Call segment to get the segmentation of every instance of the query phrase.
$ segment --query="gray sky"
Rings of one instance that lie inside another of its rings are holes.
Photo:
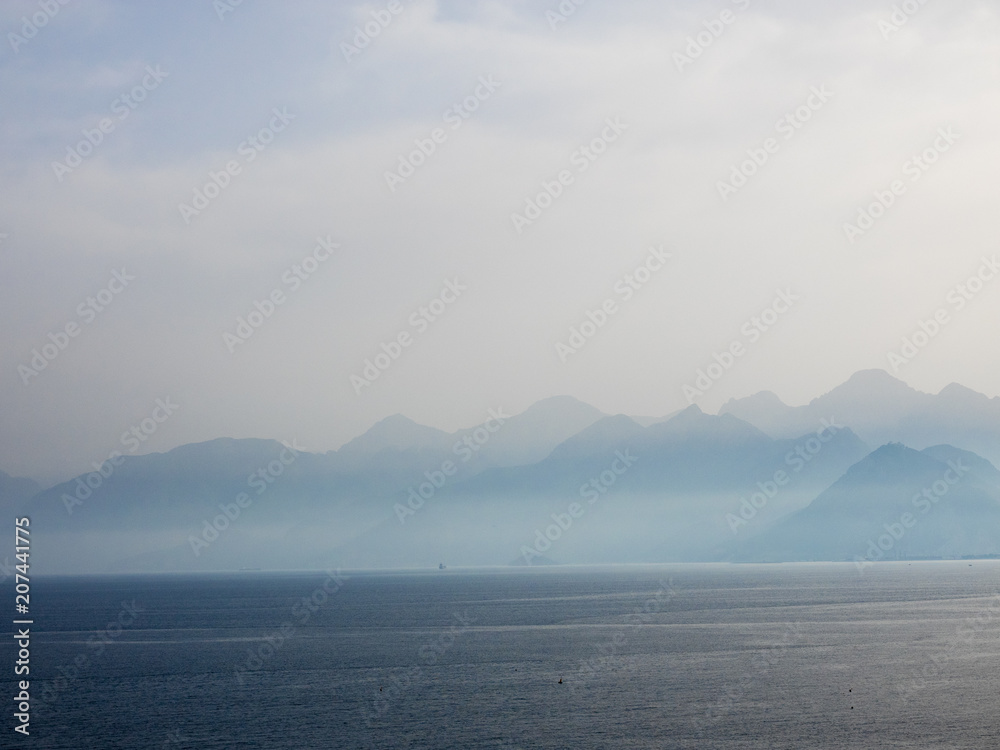
[[[0,146],[1,470],[46,478],[76,473],[126,447],[121,434],[151,417],[160,398],[179,407],[142,436],[139,454],[220,436],[294,438],[311,450],[331,450],[393,412],[448,430],[484,421],[491,406],[514,413],[551,394],[571,394],[605,411],[658,416],[688,405],[684,389],[736,342],[741,353],[695,402],[712,413],[728,399],[767,389],[796,405],[827,391],[861,368],[885,368],[918,389],[934,392],[953,381],[998,397],[996,330],[1000,281],[972,282],[976,293],[956,289],[997,253],[996,173],[1000,163],[1000,12],[994,3],[929,1],[894,19],[890,2],[563,2],[495,2],[241,2],[202,2],[72,2],[48,12],[36,2],[5,2],[0,9]],[[403,332],[408,343],[369,386],[351,379]],[[902,365],[886,358],[941,310],[936,333]],[[280,302],[244,342],[226,337],[276,290]],[[612,313],[577,352],[559,348],[608,300]],[[863,233],[846,229],[879,193],[885,205]],[[631,288],[625,278],[648,259],[651,246],[671,256],[638,273]]]

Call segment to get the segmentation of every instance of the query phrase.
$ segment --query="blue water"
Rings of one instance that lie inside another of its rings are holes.
[[[877,564],[860,573],[850,564],[640,566],[472,571],[453,570],[382,574],[237,574],[210,576],[49,578],[33,581],[32,716],[30,741],[19,741],[6,711],[0,746],[43,748],[508,748],[997,748],[1000,739],[1000,563],[954,562]],[[8,643],[2,657],[6,675],[14,657]]]

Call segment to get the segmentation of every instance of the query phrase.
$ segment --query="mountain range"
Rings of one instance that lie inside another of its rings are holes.
[[[785,405],[775,394],[765,391],[746,398],[730,400],[719,411],[723,414],[730,414],[752,424],[773,437],[791,437],[801,433],[822,418],[834,414],[842,422],[850,425],[859,437],[874,446],[897,441],[919,450],[938,443],[952,444],[980,455],[1000,465],[1000,398],[989,398],[956,383],[949,384],[936,395],[917,391],[882,370],[865,370],[855,374],[843,384],[805,405],[796,407]]]
[[[661,418],[608,415],[571,397],[546,398],[516,416],[491,408],[479,425],[452,433],[415,423],[402,415],[390,416],[335,451],[319,453],[271,440],[221,438],[156,454],[124,457],[50,488],[0,473],[0,501],[12,512],[32,518],[34,567],[42,573],[316,568],[330,566],[348,568],[612,562],[851,560],[862,570],[882,559],[1000,555],[1000,402],[954,384],[935,395],[918,392],[882,371],[865,371],[802,407],[787,406],[769,392],[729,402],[714,416],[694,406]]]

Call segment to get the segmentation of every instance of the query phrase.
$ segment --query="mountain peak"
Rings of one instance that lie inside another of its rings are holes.
[[[730,412],[732,407],[738,404],[751,406],[761,408],[778,408],[787,406],[774,392],[766,390],[741,398],[730,398],[720,409],[719,413]]]
[[[872,369],[857,372],[846,381],[832,390],[810,402],[809,407],[822,410],[837,416],[855,413],[860,409],[862,418],[880,418],[884,421],[895,422],[899,414],[913,408],[917,408],[932,396],[916,390],[883,370]]]
[[[877,393],[906,391],[917,392],[903,381],[893,376],[883,369],[868,369],[856,372],[842,384],[834,389],[829,393],[834,393],[840,391]]]
[[[755,439],[768,437],[754,426],[730,414],[711,415],[704,412],[696,405],[692,405],[665,422],[653,425],[648,429],[659,435],[673,434],[692,437],[715,439],[727,434],[730,438],[736,436]]]
[[[448,433],[438,429],[420,424],[400,414],[393,414],[377,422],[364,433],[345,444],[336,453],[346,457],[357,457],[361,455],[371,455],[385,449],[394,449],[401,450],[424,447],[428,445],[436,445],[448,438]]]
[[[525,411],[544,405],[548,406],[555,405],[562,405],[583,406],[589,408],[595,408],[573,396],[563,394],[545,397],[537,401]]]
[[[630,439],[644,432],[644,428],[626,415],[618,414],[600,419],[563,442],[553,451],[552,456],[559,456],[575,455],[591,449],[596,445],[608,445]]]
[[[893,484],[898,482],[901,477],[923,470],[929,461],[937,461],[931,456],[923,454],[898,442],[890,442],[879,447],[849,469],[839,482],[875,482]]]
[[[952,402],[958,402],[966,404],[974,404],[989,401],[989,397],[960,384],[953,382],[941,389],[938,395]]]
[[[595,420],[605,416],[600,410],[574,397],[566,395],[556,395],[539,400],[526,409],[520,416],[559,418],[564,415],[578,418],[582,415]]]
[[[400,413],[396,413],[382,419],[375,423],[369,431],[377,429],[384,430],[393,430],[418,428],[423,426],[417,423],[413,420]]]
[[[737,399],[731,398],[719,409],[719,415],[730,415],[754,426],[772,437],[776,437],[790,431],[795,432],[796,428],[789,429],[791,424],[795,423],[796,409],[784,403],[777,395],[770,391],[762,391],[752,395]]]
[[[653,426],[659,430],[676,431],[703,430],[715,424],[720,417],[707,414],[695,403],[676,414],[670,419]]]
[[[861,570],[875,560],[996,554],[1000,546],[991,532],[1000,526],[1000,474],[983,458],[944,444],[918,452],[899,442],[888,442],[864,457],[804,508],[780,520],[774,527],[747,541],[736,555],[736,559],[779,561],[786,560],[854,560]],[[970,482],[948,480],[948,460],[968,464]],[[924,514],[933,514],[933,520],[920,521]]]
[[[917,451],[900,442],[894,441],[885,444],[874,450],[869,456],[873,458],[879,458],[896,457],[904,455],[908,452],[916,453]]]
[[[693,420],[705,416],[705,412],[696,404],[691,404],[690,406],[683,409],[674,416],[674,419],[680,419]]]

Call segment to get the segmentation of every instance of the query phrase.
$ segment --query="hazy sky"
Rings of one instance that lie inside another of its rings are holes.
[[[893,2],[642,1],[456,2],[91,2],[3,2],[0,49],[0,256],[2,469],[21,476],[69,475],[128,447],[121,434],[155,415],[135,453],[221,436],[295,438],[310,450],[331,450],[396,411],[447,430],[484,421],[491,406],[514,413],[551,394],[570,394],[611,413],[662,415],[689,404],[683,389],[735,342],[740,355],[695,402],[712,413],[726,400],[767,389],[796,405],[829,390],[860,369],[885,368],[918,389],[934,392],[953,381],[999,396],[997,342],[1000,276],[982,262],[998,252],[997,172],[1000,167],[1000,11],[994,2],[908,1],[893,21]],[[937,314],[927,346],[895,371],[886,356]],[[570,354],[570,331],[609,301],[603,325]],[[366,359],[389,366],[362,387]],[[880,194],[873,221],[848,229]],[[985,280],[956,289],[979,271]]]

